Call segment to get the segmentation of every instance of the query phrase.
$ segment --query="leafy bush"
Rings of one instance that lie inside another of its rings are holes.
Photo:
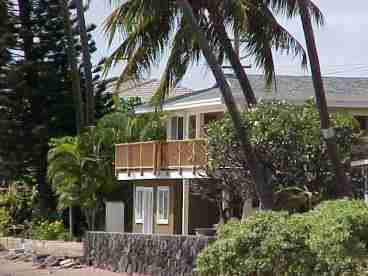
[[[310,237],[308,240],[308,245],[312,251],[316,253],[319,260],[320,260],[315,269],[321,272],[329,271],[333,275],[339,275],[345,272],[357,273],[361,265],[364,265],[364,261],[367,261],[368,253],[368,209],[365,203],[361,201],[354,201],[342,200],[340,201],[330,201],[322,204],[308,214],[308,219],[310,226]]]
[[[200,275],[247,275],[251,276],[286,275],[358,275],[361,268],[365,266],[368,255],[368,209],[364,203],[359,201],[352,201],[342,200],[323,203],[314,210],[308,213],[295,215],[289,215],[283,212],[258,212],[244,223],[232,221],[220,227],[218,233],[218,240],[203,251],[197,259],[197,268]]]
[[[32,227],[32,238],[38,240],[68,240],[69,236],[69,235],[62,221],[56,221],[52,222],[46,221],[44,221],[38,224],[37,224]]]
[[[336,191],[335,179],[333,170],[320,129],[320,121],[318,111],[313,103],[307,103],[303,105],[295,105],[276,101],[274,102],[260,102],[255,109],[248,109],[243,112],[243,121],[260,162],[270,170],[271,177],[266,176],[275,190],[274,203],[277,209],[295,212],[305,212],[317,204],[323,199],[330,199],[335,197]],[[221,120],[211,122],[207,128],[209,162],[205,169],[207,174],[211,179],[211,186],[202,181],[194,181],[194,187],[196,192],[220,203],[222,199],[220,191],[226,191],[236,204],[240,195],[244,200],[254,195],[253,181],[247,168],[229,114]],[[332,124],[336,133],[339,155],[344,163],[351,159],[352,146],[359,128],[355,119],[347,114],[335,113],[331,115]],[[246,169],[238,170],[242,167]]]
[[[4,208],[0,208],[0,238],[1,236],[5,236],[9,233],[9,229],[11,222],[11,218],[9,212]]]

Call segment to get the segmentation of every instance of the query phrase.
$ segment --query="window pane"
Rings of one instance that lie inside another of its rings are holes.
[[[167,223],[168,222],[169,214],[169,192],[168,188],[160,188],[158,189],[157,198],[157,214],[159,222],[163,223]]]
[[[191,115],[189,118],[189,139],[193,139],[196,138],[196,115]]]
[[[137,191],[136,194],[136,218],[139,219],[143,219],[143,191]]]
[[[169,194],[167,190],[165,191],[163,191],[163,204],[164,208],[163,217],[164,219],[168,219],[168,200],[169,200],[168,196]]]
[[[171,139],[176,140],[177,138],[177,128],[178,130],[177,122],[178,116],[177,118],[176,116],[172,118],[171,121]]]
[[[178,127],[177,125],[178,131],[177,136],[177,140],[183,140],[184,136],[184,124],[183,117],[178,117]]]

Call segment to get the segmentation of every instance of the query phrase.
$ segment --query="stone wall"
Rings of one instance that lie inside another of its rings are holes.
[[[209,237],[169,235],[151,235],[123,233],[89,232],[85,238],[84,245],[85,259],[88,263],[98,267],[111,270],[116,272],[139,273],[149,275],[157,275],[161,276],[166,275],[175,275],[188,276],[195,275],[194,269],[195,267],[195,260],[200,251],[206,247],[213,239]]]
[[[33,251],[38,254],[53,255],[53,256],[82,257],[83,255],[83,244],[78,242],[51,241],[45,241],[33,240],[17,238],[7,237],[3,237],[5,238],[0,238],[0,244],[6,249],[24,249]]]

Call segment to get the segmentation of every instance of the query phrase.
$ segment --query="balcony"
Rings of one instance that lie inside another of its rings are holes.
[[[204,176],[203,169],[207,162],[207,141],[203,139],[197,139],[193,140],[158,141],[118,144],[115,149],[115,166],[116,174],[119,180],[150,179],[169,179],[200,178]]]

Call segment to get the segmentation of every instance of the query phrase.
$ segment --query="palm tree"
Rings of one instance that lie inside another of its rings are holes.
[[[274,66],[271,48],[289,51],[302,57],[302,64],[306,63],[305,53],[302,47],[276,20],[267,6],[256,1],[193,1],[189,3],[193,12],[198,20],[190,22],[187,17],[181,15],[180,10],[174,1],[142,1],[138,0],[122,3],[112,14],[107,21],[106,30],[109,34],[111,43],[117,31],[123,34],[123,42],[106,62],[107,69],[122,60],[128,60],[127,65],[121,75],[121,81],[131,78],[138,78],[150,69],[160,57],[165,48],[170,46],[171,50],[164,75],[163,75],[160,88],[157,92],[156,97],[160,103],[170,89],[176,85],[183,77],[191,63],[200,61],[204,44],[208,40],[212,52],[217,52],[220,59],[226,53],[240,82],[241,87],[249,106],[256,104],[256,98],[243,67],[226,31],[226,27],[230,26],[241,35],[242,45],[251,55],[255,57],[256,65],[264,68],[268,82],[274,78]],[[217,80],[227,98],[228,110],[231,111],[235,126],[240,134],[240,116],[228,94],[230,90],[221,83],[220,72],[217,72]],[[270,176],[261,165],[254,165],[252,160],[253,171],[262,172],[257,174],[260,183],[259,187],[265,187],[264,183],[268,182],[263,178]],[[205,30],[204,37],[201,44],[197,41],[197,37],[192,30],[194,23],[201,29]],[[272,206],[272,200],[263,198],[263,207]],[[251,147],[247,146],[247,154],[254,161]],[[209,53],[207,53],[206,58],[209,63]],[[210,65],[213,71],[215,64]],[[242,134],[238,137],[247,137]],[[171,36],[173,36],[171,45]]]
[[[300,9],[300,14],[305,36],[309,57],[315,93],[317,108],[319,109],[322,133],[326,143],[329,156],[335,171],[336,177],[336,191],[338,197],[344,197],[346,196],[351,197],[352,193],[352,189],[351,184],[348,180],[338,154],[336,138],[333,128],[331,128],[331,123],[329,115],[323,82],[321,74],[319,59],[312,26],[307,1],[299,1]]]
[[[202,55],[201,50],[193,35],[191,28],[183,18],[177,6],[175,1],[145,1],[141,0],[131,1],[118,1],[113,2],[120,4],[108,18],[105,29],[111,43],[117,33],[122,34],[123,40],[121,44],[106,61],[107,69],[124,60],[128,62],[120,77],[121,81],[133,78],[139,78],[151,68],[160,58],[165,49],[171,49],[168,61],[156,99],[162,100],[177,83],[182,79],[190,64],[200,62]],[[302,64],[305,64],[306,56],[301,44],[279,24],[264,4],[260,12],[258,6],[253,5],[240,1],[192,1],[193,9],[201,28],[206,30],[205,34],[213,50],[220,58],[226,53],[231,62],[240,82],[243,92],[248,104],[252,105],[256,104],[256,98],[240,60],[230,41],[225,28],[230,27],[238,31],[241,35],[243,48],[251,55],[255,57],[256,66],[263,67],[268,83],[272,81],[274,74],[274,66],[271,49],[284,50],[302,58]],[[216,6],[216,11],[208,18],[207,11]],[[267,15],[267,20],[261,19]],[[222,4],[232,2],[227,5]]]
[[[77,55],[76,53],[72,28],[68,6],[66,0],[59,0],[59,4],[61,9],[61,13],[64,21],[64,25],[65,31],[67,38],[67,47],[68,45],[67,51],[68,61],[71,68],[73,98],[75,109],[76,126],[77,134],[79,134],[85,125],[84,117],[85,119],[80,83],[80,77],[78,67]]]
[[[77,149],[77,143],[75,139],[71,138],[66,138],[61,141],[59,141],[57,145],[48,152],[48,177],[54,188],[58,197],[58,204],[60,209],[64,209],[69,208],[69,227],[70,237],[72,237],[74,232],[73,227],[73,206],[77,205],[79,200],[78,195],[82,177],[80,168],[82,161]]]
[[[75,0],[74,2],[76,7],[77,13],[77,17],[81,42],[82,53],[83,59],[83,64],[86,81],[85,85],[86,91],[86,125],[95,125],[95,104],[93,84],[92,69],[91,58],[88,41],[88,37],[85,19],[84,12],[83,0]]]
[[[240,114],[234,99],[229,85],[227,82],[220,65],[212,51],[211,47],[199,25],[196,19],[190,4],[187,0],[177,0],[178,5],[183,9],[184,14],[197,38],[198,42],[218,84],[229,113],[232,119],[237,136],[239,140],[245,159],[246,160],[255,183],[256,190],[261,201],[262,205],[265,209],[273,209],[273,198],[272,187],[269,186],[268,177],[266,178],[264,167],[260,165],[249,139],[248,133],[245,131]]]
[[[316,105],[319,111],[322,132],[327,148],[328,154],[335,172],[336,178],[336,193],[337,197],[351,197],[352,193],[352,188],[351,183],[348,179],[344,170],[344,167],[340,160],[338,150],[335,133],[331,125],[323,82],[321,72],[318,54],[312,23],[311,17],[313,17],[317,23],[323,23],[323,16],[314,9],[315,5],[311,0],[300,0],[296,1],[292,0],[267,0],[276,13],[280,13],[287,6],[287,16],[292,17],[298,14],[301,19],[305,37],[311,69],[313,82],[315,93]]]
[[[101,204],[101,198],[112,185],[115,180],[112,172],[110,158],[108,161],[100,156],[101,150],[101,144],[95,129],[88,129],[77,137],[66,137],[54,140],[54,147],[48,152],[48,176],[58,197],[58,204],[60,209],[64,209],[69,208],[70,227],[72,228],[72,210],[74,206],[81,206],[86,217],[89,228],[94,231],[97,211]],[[71,234],[74,232],[70,229]]]

